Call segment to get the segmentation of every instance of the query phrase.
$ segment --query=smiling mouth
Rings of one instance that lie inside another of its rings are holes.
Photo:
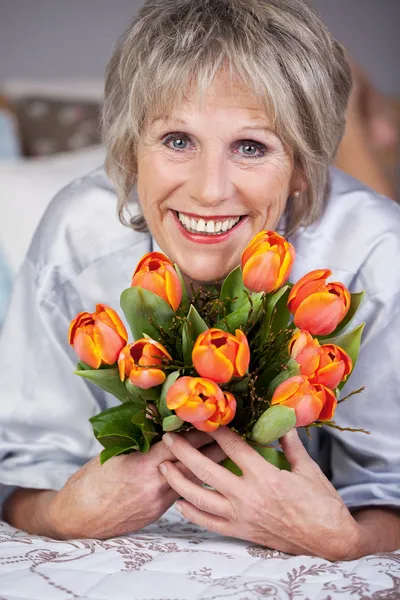
[[[184,229],[191,233],[216,236],[224,234],[234,228],[245,216],[243,215],[235,217],[221,218],[216,218],[214,219],[197,217],[183,213],[175,211],[177,217]]]

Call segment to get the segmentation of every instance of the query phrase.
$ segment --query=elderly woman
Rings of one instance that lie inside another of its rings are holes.
[[[104,107],[104,131],[108,151],[107,170],[115,189],[101,169],[72,184],[56,197],[40,226],[19,277],[1,344],[0,481],[5,485],[4,519],[24,530],[61,539],[81,536],[105,538],[138,530],[157,519],[181,496],[177,508],[191,521],[210,530],[296,554],[313,553],[331,559],[350,559],[400,546],[400,450],[398,423],[400,377],[395,350],[400,334],[400,213],[397,206],[330,166],[343,133],[345,110],[351,83],[343,51],[314,12],[301,0],[148,0],[121,41],[108,67]],[[211,438],[200,432],[166,436],[145,455],[137,453],[115,457],[100,467],[97,445],[87,419],[113,404],[111,397],[71,375],[75,357],[67,342],[68,323],[79,311],[101,301],[116,307],[119,291],[128,286],[134,266],[144,253],[159,247],[179,266],[189,282],[205,285],[220,279],[239,264],[242,251],[256,233],[264,229],[286,230],[297,250],[294,280],[312,269],[326,267],[352,290],[366,289],[366,298],[358,319],[368,322],[351,388],[368,387],[363,396],[342,406],[336,422],[372,430],[372,436],[318,430],[302,443],[294,429],[281,440],[292,472],[278,471],[227,427],[214,432]],[[238,478],[217,463],[227,454],[244,470]],[[117,190],[120,219],[126,223],[131,208],[130,228],[124,228],[114,216]]]

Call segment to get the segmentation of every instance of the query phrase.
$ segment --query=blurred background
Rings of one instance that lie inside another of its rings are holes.
[[[35,227],[54,193],[70,181],[102,163],[104,152],[100,145],[98,118],[103,86],[103,73],[114,44],[130,21],[141,2],[136,0],[0,0],[0,246],[2,250],[0,273],[0,319],[12,278],[22,261]],[[400,87],[400,46],[398,29],[400,22],[400,0],[311,0],[334,34],[345,46],[354,60],[355,75],[358,83],[357,109],[364,119],[367,143],[385,179],[383,192],[394,197],[398,194],[398,134]],[[338,165],[353,174],[354,168],[341,156]],[[363,172],[356,174],[362,180]]]

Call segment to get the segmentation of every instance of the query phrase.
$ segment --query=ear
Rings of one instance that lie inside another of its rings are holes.
[[[296,194],[299,195],[307,189],[308,185],[305,175],[300,170],[295,169],[292,175],[290,185],[290,195],[292,196]]]

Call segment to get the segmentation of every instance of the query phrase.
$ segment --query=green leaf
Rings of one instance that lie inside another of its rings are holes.
[[[194,344],[200,334],[207,330],[208,326],[200,316],[195,307],[191,305],[186,319],[183,325],[182,332],[182,339],[183,355],[185,364],[190,365],[192,364],[192,352]]]
[[[278,450],[274,448],[258,446],[252,446],[266,461],[273,465],[281,470],[291,470],[290,464],[287,460],[283,452]],[[224,460],[221,464],[231,472],[238,476],[242,476],[243,474],[241,470],[230,458]]]
[[[152,388],[146,389],[141,388],[137,386],[133,385],[128,378],[125,383],[127,391],[128,391],[132,401],[136,403],[144,406],[146,402],[152,402],[154,403],[158,401],[160,396],[161,390],[161,386],[156,386]]]
[[[180,375],[180,370],[173,372],[169,374],[164,383],[161,390],[160,399],[158,403],[157,407],[159,411],[160,415],[163,419],[173,414],[173,412],[167,408],[166,402],[166,398],[168,390],[179,377]]]
[[[163,431],[174,431],[180,428],[184,423],[185,422],[176,415],[172,414],[172,415],[168,416],[163,419],[162,425]]]
[[[362,335],[365,324],[366,323],[362,323],[355,329],[349,332],[336,337],[332,337],[324,340],[323,344],[333,344],[340,347],[349,355],[352,360],[353,364],[353,370],[356,363],[358,356],[360,348]],[[338,387],[340,389],[346,384],[343,381]]]
[[[236,329],[243,329],[249,322],[254,323],[259,317],[262,307],[262,299],[264,295],[262,292],[256,294],[252,294],[251,296],[253,304],[253,309],[249,319],[250,307],[250,303],[244,305],[239,309],[227,315],[225,319],[218,321],[215,327],[224,331],[234,334]]]
[[[345,317],[331,334],[324,336],[314,336],[322,343],[327,343],[326,340],[336,336],[347,328],[353,320],[365,296],[365,291],[357,293],[351,293],[351,304],[348,312]]]
[[[242,275],[242,268],[239,266],[230,272],[223,282],[220,294],[220,300],[224,303],[228,313],[231,313],[240,308],[244,304],[249,305],[248,296],[247,294],[250,293],[244,285]]]
[[[181,272],[177,264],[174,264],[174,267],[177,274],[181,283],[182,289],[182,299],[180,305],[180,309],[184,315],[185,314],[186,314],[189,308],[189,302],[187,289]]]
[[[122,402],[129,402],[131,398],[125,385],[120,379],[118,368],[114,368],[110,369],[88,370],[79,370],[75,371],[75,374],[86,379],[106,391],[112,394]]]
[[[159,331],[150,321],[150,319],[156,322],[158,326],[167,331],[171,328],[175,317],[175,313],[167,302],[155,294],[138,286],[126,289],[121,295],[120,304],[135,340],[142,338],[146,334],[156,341],[160,341],[160,336]]]
[[[293,428],[296,423],[296,417],[294,409],[286,406],[276,405],[267,409],[260,417],[254,425],[251,434],[251,439],[258,444],[268,445],[274,442]]]
[[[111,408],[91,418],[90,420],[96,438],[106,449],[110,450],[110,458],[115,447],[117,454],[130,449],[146,452],[148,451],[152,438],[156,435],[154,424],[151,420],[146,418],[144,410],[139,408],[135,403],[131,402],[119,406]]]
[[[262,319],[260,341],[260,348],[268,338],[271,332],[275,334],[287,327],[289,321],[290,313],[287,307],[287,301],[290,291],[290,286],[286,285],[275,292],[266,296],[264,302],[265,311]]]
[[[300,374],[300,367],[298,363],[293,359],[289,359],[285,369],[278,374],[271,382],[268,387],[268,396],[272,396],[275,391],[279,385],[291,377],[296,376]],[[262,375],[261,373],[260,379],[262,379]]]
[[[138,446],[131,445],[129,442],[125,444],[124,443],[116,444],[109,448],[104,449],[100,454],[100,464],[103,465],[106,461],[115,456],[125,453],[127,453],[133,450],[138,450]]]

